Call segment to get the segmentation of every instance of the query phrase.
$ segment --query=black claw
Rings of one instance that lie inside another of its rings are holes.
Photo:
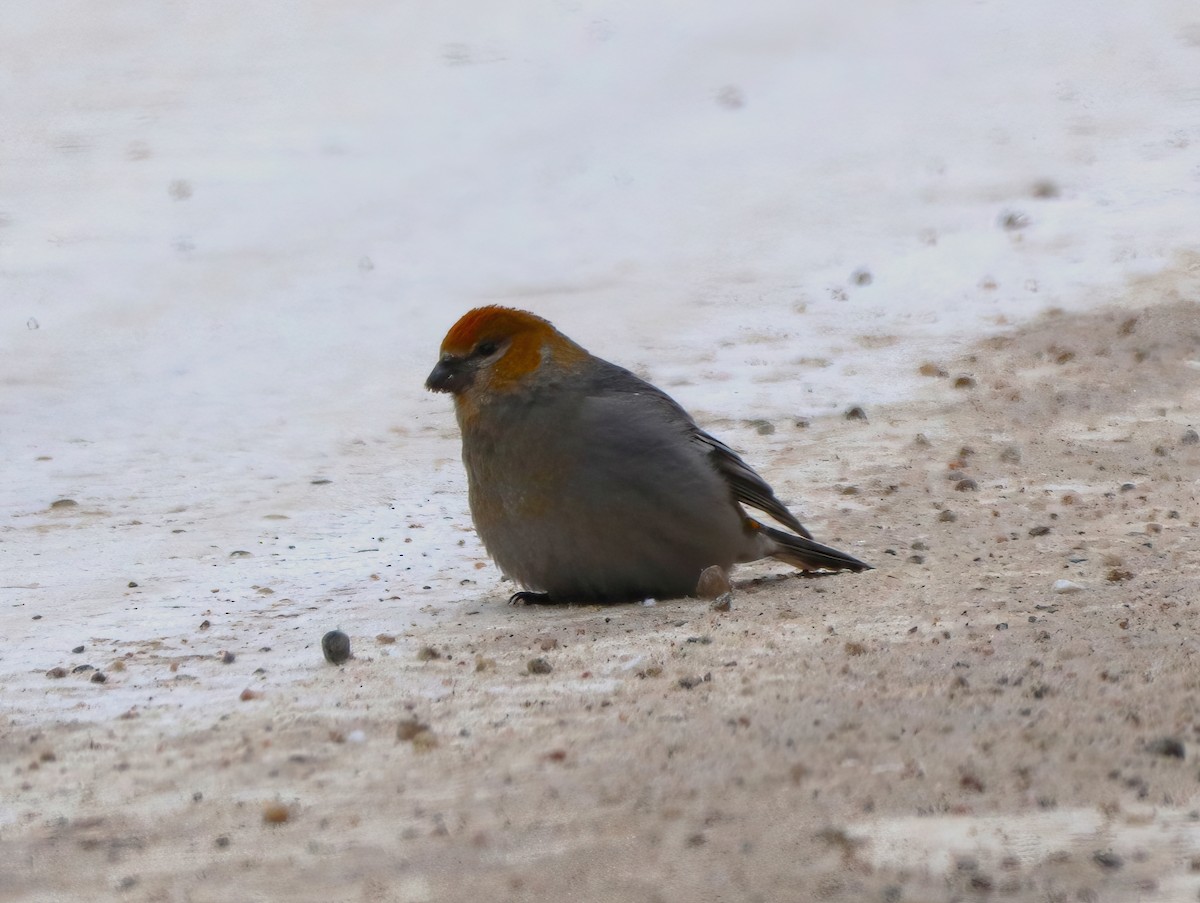
[[[520,591],[512,595],[509,599],[509,605],[538,605],[553,604],[553,600],[549,594],[526,591]]]

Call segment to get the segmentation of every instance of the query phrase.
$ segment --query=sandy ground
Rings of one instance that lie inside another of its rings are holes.
[[[1185,256],[1168,272],[1136,283],[1101,312],[1053,315],[984,342],[960,359],[927,361],[928,385],[916,400],[851,418],[705,424],[743,450],[807,518],[816,535],[877,565],[866,574],[801,580],[774,566],[745,569],[730,612],[693,600],[618,607],[510,608],[480,558],[458,600],[415,629],[400,612],[412,599],[383,600],[366,584],[348,604],[397,611],[393,634],[351,636],[355,657],[339,668],[321,660],[320,634],[337,623],[314,608],[263,594],[258,618],[222,634],[219,610],[191,635],[97,645],[61,661],[66,677],[43,677],[47,715],[2,715],[0,791],[14,817],[0,827],[0,899],[33,901],[434,900],[1195,900],[1200,886],[1200,739],[1198,494],[1200,405],[1200,259]],[[115,719],[84,718],[87,699],[139,680],[164,692]],[[178,681],[218,688],[217,702],[181,717],[167,692]],[[270,648],[292,649],[303,678],[272,687]],[[108,676],[105,685],[70,670],[85,658]],[[539,657],[553,670],[528,673]]]

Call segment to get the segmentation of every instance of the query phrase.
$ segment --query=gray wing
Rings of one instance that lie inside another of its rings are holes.
[[[635,394],[656,398],[663,406],[663,416],[670,418],[677,418],[684,424],[692,440],[702,447],[712,464],[728,485],[735,500],[765,513],[806,539],[813,538],[798,520],[776,497],[771,487],[728,446],[699,428],[683,408],[670,396],[626,370],[610,363],[597,359],[600,393],[606,395]]]
[[[728,446],[696,427],[693,439],[705,447],[713,464],[726,480],[738,501],[765,513],[806,539],[812,539],[811,534],[776,497],[771,487]]]

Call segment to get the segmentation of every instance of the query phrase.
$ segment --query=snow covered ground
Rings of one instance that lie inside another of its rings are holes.
[[[448,401],[421,388],[444,330],[468,307],[499,302],[541,312],[588,348],[651,377],[768,471],[772,445],[744,424],[896,402],[915,390],[918,363],[1055,306],[1074,311],[1112,302],[1129,277],[1158,270],[1200,239],[1200,11],[1193,0],[1017,2],[714,3],[315,2],[102,4],[53,0],[8,6],[0,19],[0,594],[0,698],[12,716],[30,724],[61,708],[72,718],[103,719],[137,706],[184,710],[246,681],[244,674],[194,688],[130,681],[97,694],[87,683],[47,694],[47,668],[112,657],[134,640],[180,644],[208,619],[216,640],[240,655],[270,645],[278,656],[269,680],[284,684],[312,666],[320,633],[334,625],[368,635],[442,617],[447,607],[504,593],[470,532]]]

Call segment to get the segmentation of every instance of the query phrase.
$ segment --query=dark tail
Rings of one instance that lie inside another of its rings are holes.
[[[856,572],[872,569],[870,565],[864,563],[847,554],[809,539],[763,525],[758,523],[759,530],[775,542],[778,546],[770,556],[804,570],[822,569],[832,571],[850,570]]]

